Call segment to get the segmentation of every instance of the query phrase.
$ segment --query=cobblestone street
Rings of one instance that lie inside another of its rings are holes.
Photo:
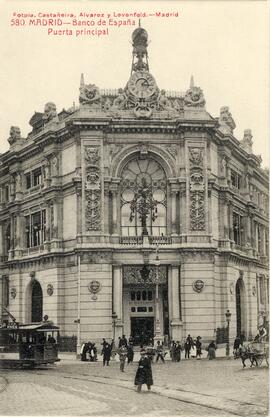
[[[173,415],[182,416],[222,415],[254,416],[267,415],[268,399],[268,371],[267,367],[242,369],[240,361],[222,359],[214,361],[203,360],[199,361],[192,359],[174,363],[167,361],[163,364],[159,363],[153,365],[154,385],[151,392],[147,392],[145,387],[140,395],[136,392],[133,384],[137,363],[127,366],[124,373],[120,373],[118,361],[111,362],[110,367],[103,367],[100,361],[96,363],[79,362],[68,358],[64,358],[57,366],[46,369],[26,370],[2,370],[0,381],[0,415],[110,415],[169,416]]]

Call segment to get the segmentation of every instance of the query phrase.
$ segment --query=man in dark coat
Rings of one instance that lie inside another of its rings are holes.
[[[124,334],[121,339],[120,337],[119,344],[119,346],[117,347],[122,348],[120,347],[125,346],[127,349],[128,344],[127,340]]]
[[[111,355],[111,345],[109,343],[105,343],[107,344],[104,344],[104,346],[102,350],[103,358],[103,366],[105,366],[105,363],[108,367],[109,365],[109,363]]]
[[[142,384],[146,384],[149,391],[151,389],[151,385],[153,385],[152,371],[151,366],[151,362],[149,358],[147,357],[146,352],[143,348],[140,353],[141,357],[138,364],[138,368],[136,373],[135,378],[134,384],[137,385],[137,392],[141,392]]]
[[[181,345],[179,341],[178,340],[175,346],[175,358],[174,360],[178,362],[180,362],[181,358]]]
[[[129,364],[133,362],[134,354],[133,345],[131,344],[129,344],[127,348],[127,358],[128,362],[127,363]]]

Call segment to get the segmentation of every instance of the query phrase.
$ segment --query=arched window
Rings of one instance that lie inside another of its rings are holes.
[[[122,173],[121,192],[121,223],[122,235],[127,236],[137,236],[149,234],[159,236],[166,235],[167,227],[167,212],[166,208],[167,190],[167,180],[164,170],[160,164],[152,158],[141,159],[137,157],[128,162],[124,168]]]
[[[38,281],[34,280],[32,285],[31,304],[32,308],[31,309],[31,321],[34,322],[38,322],[42,321],[43,313],[43,296],[42,289]]]

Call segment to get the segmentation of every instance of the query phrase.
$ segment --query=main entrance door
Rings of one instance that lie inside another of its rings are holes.
[[[134,340],[134,344],[137,345],[143,344],[145,345],[149,343],[150,341],[154,336],[154,318],[152,317],[132,317],[131,320],[131,334]]]

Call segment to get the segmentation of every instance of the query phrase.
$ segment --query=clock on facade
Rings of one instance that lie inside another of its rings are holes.
[[[152,75],[145,71],[137,71],[132,74],[128,83],[128,89],[131,94],[139,98],[148,98],[152,96],[156,91],[157,90],[157,86],[154,78]]]

